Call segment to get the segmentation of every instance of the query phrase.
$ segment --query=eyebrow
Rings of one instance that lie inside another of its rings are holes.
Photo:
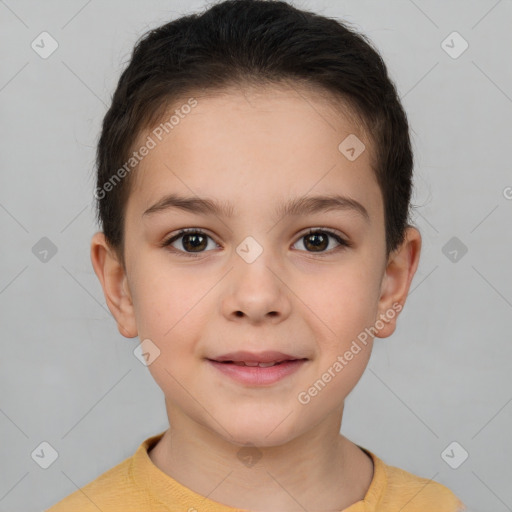
[[[351,198],[340,195],[322,195],[318,196],[307,196],[295,198],[280,206],[275,211],[275,215],[277,219],[288,216],[297,216],[329,211],[333,210],[342,211],[350,211],[355,212],[362,216],[367,223],[370,223],[370,217],[365,207],[357,201]],[[211,214],[231,218],[234,214],[234,207],[232,203],[226,202],[222,202],[211,199],[195,197],[184,197],[172,193],[166,195],[159,200],[145,211],[142,216],[145,216],[175,208],[198,214]]]

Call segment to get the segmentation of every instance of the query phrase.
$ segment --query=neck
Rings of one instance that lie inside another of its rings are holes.
[[[343,409],[330,415],[314,429],[277,446],[244,446],[232,443],[176,410],[167,407],[171,425],[157,445],[150,452],[150,458],[157,467],[186,487],[212,500],[234,507],[255,510],[278,510],[285,512],[304,510],[328,511],[341,510],[364,498],[373,474],[373,463],[360,449],[339,433]]]

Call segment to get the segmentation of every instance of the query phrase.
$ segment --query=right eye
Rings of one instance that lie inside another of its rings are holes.
[[[209,238],[216,245],[212,238],[203,231],[197,228],[181,229],[177,234],[173,235],[162,243],[161,246],[170,248],[171,252],[178,253],[188,257],[195,257],[200,254],[203,253],[208,244],[207,239]],[[174,243],[181,239],[179,243],[181,245],[182,249],[173,246]]]

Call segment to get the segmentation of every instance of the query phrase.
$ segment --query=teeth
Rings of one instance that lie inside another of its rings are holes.
[[[244,366],[255,367],[257,366],[262,367],[270,367],[275,365],[279,363],[274,362],[262,363],[264,362],[257,363],[259,362],[235,362],[233,363],[240,366]]]

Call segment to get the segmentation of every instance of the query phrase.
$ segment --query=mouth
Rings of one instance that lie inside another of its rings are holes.
[[[213,361],[223,363],[230,363],[249,366],[256,366],[260,365],[261,367],[270,366],[284,362],[300,360],[305,358],[300,357],[275,351],[263,351],[258,353],[245,351],[239,351],[235,352],[229,353],[213,358],[209,359]]]
[[[213,360],[209,359],[211,361],[223,364],[231,364],[239,366],[257,367],[264,368],[271,367],[283,364],[288,362],[295,361],[301,361],[307,359],[289,359],[285,360],[268,362],[246,361],[223,361]]]
[[[207,358],[207,361],[224,375],[242,384],[252,386],[261,386],[273,384],[291,375],[301,368],[309,360],[306,358],[297,358],[293,356],[275,352],[269,352],[257,354],[243,353],[229,354],[213,359]]]

